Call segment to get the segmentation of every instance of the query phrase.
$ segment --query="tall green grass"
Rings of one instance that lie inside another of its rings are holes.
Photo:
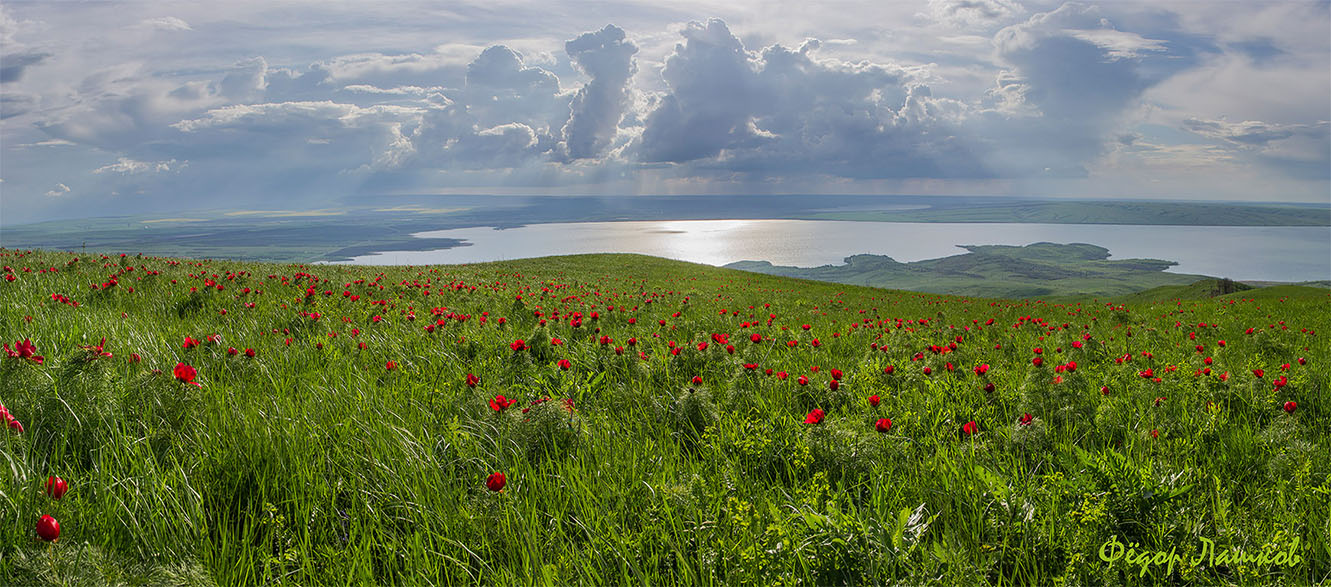
[[[1268,299],[1243,292],[1226,298],[1123,306],[945,297],[784,279],[631,255],[590,255],[435,268],[306,266],[110,257],[2,250],[16,280],[0,282],[0,339],[32,339],[45,364],[0,356],[0,399],[27,431],[0,435],[0,584],[648,584],[1117,584],[1121,583],[1310,584],[1331,578],[1331,459],[1327,453],[1331,307],[1325,294]],[[1250,552],[1290,542],[1300,539],[1299,564],[1149,567],[1101,561],[1097,552],[1111,538],[1193,558],[1204,539]],[[34,526],[43,513],[57,517],[63,532],[55,544],[37,541]],[[42,493],[49,474],[68,479],[71,491],[58,502]],[[198,368],[200,388],[171,377],[179,361]],[[443,309],[470,317],[424,332]],[[113,357],[90,360],[85,349],[103,338]],[[509,479],[502,492],[487,491],[484,480],[497,470]],[[520,401],[501,414],[487,403],[498,393]],[[581,328],[549,316],[583,312]],[[822,424],[803,423],[814,407],[827,411]],[[228,347],[256,349],[256,358],[227,355]],[[838,390],[829,389],[832,367],[844,372]],[[710,337],[729,333],[734,355]],[[893,420],[888,434],[874,431],[879,417]],[[50,299],[55,292],[80,302],[77,308]],[[960,427],[973,419],[981,431],[966,437]],[[182,340],[220,338],[185,350]],[[1212,375],[1193,376],[1209,355]],[[514,339],[527,340],[532,350],[512,352]],[[1137,375],[1149,366],[1161,382]],[[119,285],[99,288],[115,272]],[[1045,365],[1031,365],[1037,346]],[[1053,372],[1072,360],[1075,372]]]

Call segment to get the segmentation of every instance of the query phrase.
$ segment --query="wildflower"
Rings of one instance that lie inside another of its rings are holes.
[[[825,415],[824,411],[818,408],[816,408],[807,414],[805,421],[806,424],[818,424],[822,422]]]
[[[201,384],[195,381],[197,374],[197,370],[193,367],[182,362],[177,364],[173,370],[174,377],[181,382],[201,387]]]
[[[880,398],[877,394],[869,396],[868,401],[871,406],[876,408],[880,402]]]
[[[1018,421],[1019,425],[1023,426],[1027,426],[1031,423],[1033,419],[1032,415],[1028,413],[1024,413],[1022,417]]]
[[[471,373],[467,373],[465,380],[467,386],[473,388],[474,388],[478,385],[480,381],[479,377]]]
[[[487,489],[492,492],[500,492],[506,486],[506,477],[503,473],[495,472],[488,476],[485,482]]]
[[[891,429],[892,423],[891,419],[884,418],[880,418],[875,424],[875,429],[880,433],[887,433]]]
[[[57,540],[60,533],[60,527],[58,522],[50,515],[43,515],[39,520],[36,526],[36,532],[39,538],[45,541],[50,542]]]
[[[961,431],[967,436],[971,436],[978,432],[979,428],[977,423],[972,420],[963,425]]]
[[[501,394],[496,396],[488,402],[492,410],[496,412],[502,412],[517,401],[517,400],[507,398]]]
[[[49,476],[46,486],[46,491],[47,495],[57,500],[62,498],[68,489],[68,482],[62,478],[55,476]]]
[[[1297,402],[1293,401],[1286,401],[1283,406],[1284,412],[1292,414],[1296,410],[1298,406]]]

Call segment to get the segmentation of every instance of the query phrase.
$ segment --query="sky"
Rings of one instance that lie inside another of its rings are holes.
[[[1043,2],[1019,0],[948,0],[872,2],[760,0],[647,2],[635,1],[498,0],[439,2],[106,2],[9,0],[0,5],[0,224],[92,216],[162,214],[199,209],[316,209],[406,194],[865,194],[996,195],[1311,202],[1331,202],[1331,2]]]

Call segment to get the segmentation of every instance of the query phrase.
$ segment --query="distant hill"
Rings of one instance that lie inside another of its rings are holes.
[[[940,206],[908,210],[827,211],[803,216],[810,219],[912,222],[973,223],[1124,224],[1145,225],[1218,226],[1326,226],[1331,224],[1331,207],[1267,204],[1261,205],[1211,202],[1083,201],[1009,201],[993,200],[972,202],[965,206],[944,207]]]
[[[1042,242],[1024,246],[990,245],[965,245],[967,253],[943,258],[901,263],[887,256],[866,254],[847,257],[844,264],[805,268],[773,265],[765,261],[742,261],[725,265],[730,268],[775,275],[859,285],[927,292],[990,297],[1018,298],[1080,295],[1110,297],[1123,295],[1164,286],[1187,286],[1208,277],[1199,275],[1165,273],[1176,262],[1153,259],[1109,260],[1109,249],[1085,243],[1061,244]]]

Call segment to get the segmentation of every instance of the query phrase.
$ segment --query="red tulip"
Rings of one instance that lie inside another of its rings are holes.
[[[876,408],[880,402],[880,396],[876,395],[871,395],[868,399],[868,401],[871,406]]]
[[[929,375],[932,373],[932,369],[927,366],[923,368],[923,372],[925,375]]]
[[[1151,432],[1151,436],[1154,438],[1158,438],[1159,434],[1158,429],[1153,429]]]
[[[968,422],[962,426],[962,431],[965,435],[970,436],[975,434],[979,430],[978,425],[974,420]]]
[[[892,423],[890,419],[885,418],[881,418],[876,422],[875,426],[876,430],[880,433],[887,433],[891,429]]]
[[[985,392],[989,393],[993,393],[996,388],[994,382],[988,382],[983,388]]]
[[[1262,378],[1264,375],[1264,371],[1261,369],[1256,369],[1252,370],[1253,375],[1258,378]]]
[[[894,373],[895,367],[891,365],[889,365],[883,369],[883,373],[885,374],[889,374],[889,375]]]
[[[1108,387],[1107,386],[1103,386],[1099,389],[1103,396],[1104,395],[1109,395],[1110,391]]]
[[[839,387],[839,381],[834,379],[830,381],[829,382],[829,389],[833,391],[836,391]]]
[[[512,343],[510,344],[510,348],[515,352],[521,351],[527,348],[525,341],[521,339],[517,339]]]
[[[49,542],[57,540],[60,533],[60,527],[58,522],[50,515],[43,515],[39,520],[36,526],[36,533],[41,539]]]
[[[61,499],[68,489],[68,484],[64,479],[54,476],[50,476],[46,485],[46,494],[55,499]]]
[[[502,490],[506,484],[506,477],[503,473],[495,472],[488,476],[485,482],[487,488],[493,492],[498,492]]]
[[[13,430],[20,433],[24,433],[24,428],[20,421],[16,419],[8,421],[8,427]]]
[[[194,367],[182,363],[178,363],[173,370],[173,374],[175,378],[184,383],[186,383],[201,387],[200,383],[194,381],[197,375],[197,371]]]
[[[397,366],[396,362],[390,360],[390,361],[386,362],[386,370],[394,370]]]
[[[468,386],[472,388],[476,387],[480,381],[479,377],[471,373],[467,373],[465,381]]]
[[[1023,426],[1027,426],[1031,423],[1033,419],[1032,415],[1028,413],[1024,413],[1022,417],[1019,420],[1019,424]]]
[[[562,370],[567,370],[571,368],[572,364],[568,359],[562,359],[557,362],[558,367]]]
[[[506,398],[503,394],[497,395],[489,402],[490,407],[497,412],[501,412],[516,402],[517,400]]]
[[[1297,402],[1293,401],[1286,401],[1283,407],[1284,411],[1292,414],[1296,410],[1298,406]]]
[[[696,375],[692,378],[692,381],[693,385],[701,385],[703,382],[702,376]]]
[[[801,376],[798,378],[798,382],[801,386],[805,386],[809,383],[809,379],[805,376]]]
[[[807,414],[805,421],[806,424],[818,424],[823,421],[825,414],[823,410],[816,408]]]

